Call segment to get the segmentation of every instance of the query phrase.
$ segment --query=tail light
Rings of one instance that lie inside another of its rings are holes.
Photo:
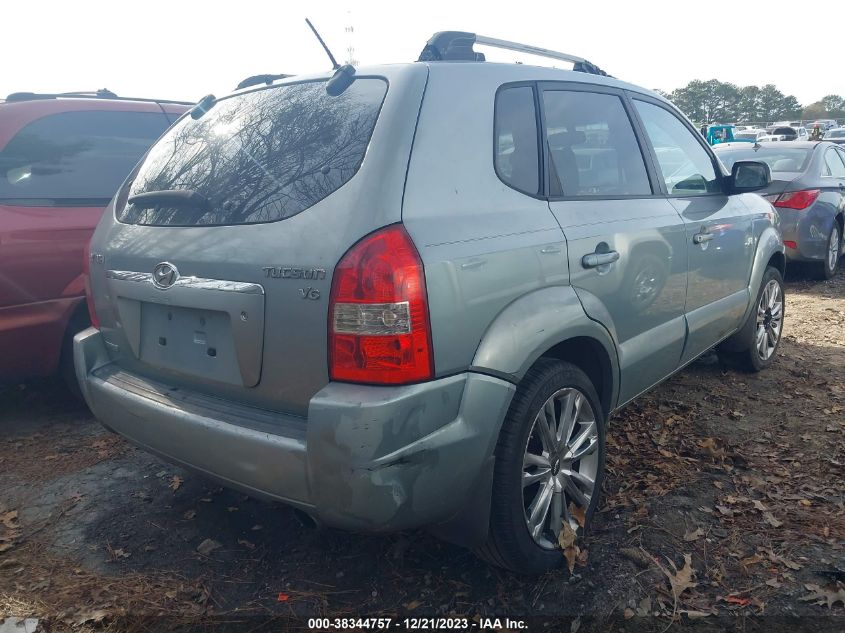
[[[788,240],[784,240],[783,243],[786,247],[794,250],[797,249],[797,243],[794,241]]]
[[[349,250],[335,268],[329,307],[329,369],[332,380],[373,384],[402,384],[422,381],[433,377],[433,354],[423,265],[416,248],[402,225],[392,225],[367,236]]]
[[[774,203],[774,207],[798,210],[803,210],[813,204],[820,194],[820,190],[816,189],[805,190],[782,193]]]
[[[84,278],[85,294],[91,325],[99,330],[100,327],[100,323],[95,310],[91,289],[90,278],[91,253],[90,248],[90,240],[86,245],[84,249],[83,274]]]

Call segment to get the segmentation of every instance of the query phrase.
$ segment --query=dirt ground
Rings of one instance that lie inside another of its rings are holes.
[[[537,578],[517,577],[482,563],[470,553],[419,532],[377,537],[302,528],[290,511],[225,490],[137,450],[105,430],[54,381],[37,382],[0,389],[0,616],[39,617],[44,630],[286,630],[306,627],[308,616],[466,616],[476,627],[488,616],[529,618],[529,630],[736,630],[845,631],[845,271],[831,282],[814,282],[793,274],[788,282],[785,332],[778,361],[764,373],[750,376],[722,366],[712,353],[613,417],[608,438],[608,472],[604,499],[592,533],[583,542],[572,574],[566,569]]]

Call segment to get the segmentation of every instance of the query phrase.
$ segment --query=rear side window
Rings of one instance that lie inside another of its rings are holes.
[[[140,158],[169,125],[167,118],[161,113],[98,111],[77,111],[53,114],[36,120],[23,127],[0,152],[0,199],[23,205],[68,206],[92,205],[97,206],[107,204]]]
[[[547,140],[549,151],[550,192],[552,196],[631,196],[648,195],[652,193],[644,161],[630,121],[620,98],[614,95],[579,91],[552,90],[543,93]]]
[[[824,164],[822,168],[822,175],[839,178],[845,178],[845,165],[842,161],[838,152],[834,148],[830,148],[825,151],[824,158]]]
[[[278,221],[298,214],[334,192],[353,177],[362,163],[387,90],[386,80],[373,78],[358,78],[339,96],[328,96],[325,82],[308,82],[278,86],[222,99],[200,119],[184,117],[153,147],[135,177],[128,198],[138,194],[175,190],[192,191],[200,195],[178,201],[171,199],[157,203],[128,204],[117,212],[120,222],[146,225],[175,226],[247,224]]]
[[[722,192],[721,184],[709,154],[700,143],[695,134],[686,127],[679,118],[664,108],[638,100],[633,100],[654,149],[667,190],[670,195],[697,195]]]
[[[504,88],[497,93],[495,107],[495,168],[500,179],[510,186],[525,193],[536,195],[539,189],[539,165],[538,132],[533,89],[527,86]]]

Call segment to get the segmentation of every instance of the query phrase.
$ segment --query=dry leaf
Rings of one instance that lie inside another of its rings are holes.
[[[765,584],[771,587],[776,588],[778,588],[783,584],[776,579],[778,578],[773,578],[768,580],[767,580]]]
[[[231,507],[227,507],[226,510],[231,513],[231,512],[235,512],[239,510],[239,508],[238,507],[230,506]]]
[[[683,537],[684,542],[691,542],[703,537],[705,533],[703,529],[699,527],[695,531],[687,532]]]
[[[568,521],[564,519],[562,522],[562,527],[558,537],[558,542],[567,561],[570,573],[573,573],[576,560],[580,552],[579,548],[575,543],[577,536]]]
[[[190,520],[194,519],[196,515],[196,510],[191,509],[191,510],[186,511],[183,516],[185,519]]]
[[[257,524],[250,529],[253,531],[258,531],[263,529],[263,525]]]
[[[174,475],[171,480],[169,486],[174,492],[178,490],[183,483],[183,479],[178,475]]]
[[[760,511],[763,512],[767,511],[766,507],[761,501],[757,500],[753,500],[752,502],[755,508]]]
[[[672,590],[673,597],[677,600],[683,592],[698,585],[693,580],[694,571],[691,565],[691,554],[684,554],[684,565],[679,571],[672,560],[667,558],[668,561],[675,571],[674,574],[661,566],[659,566],[668,579]]]
[[[249,541],[245,539],[238,539],[237,543],[251,550],[255,548],[255,545]]]
[[[799,599],[803,601],[812,601],[816,604],[827,606],[830,610],[838,602],[842,603],[845,607],[845,589],[840,585],[835,586],[820,587],[817,585],[806,584],[805,588],[812,593]]]
[[[18,514],[17,510],[13,510],[0,515],[0,523],[3,523],[9,530],[17,529],[18,527],[16,524],[18,518]]]
[[[747,567],[752,565],[757,564],[765,560],[759,553],[755,553],[754,555],[744,558],[740,561],[743,566]]]
[[[578,524],[582,529],[585,527],[585,523],[586,519],[584,510],[573,503],[569,503],[569,511]]]
[[[74,619],[74,621],[78,627],[89,622],[99,623],[109,615],[107,611],[100,609],[96,610],[88,610],[77,613]]]
[[[196,551],[205,556],[207,556],[213,551],[223,546],[218,542],[214,540],[210,539],[206,539],[197,547]]]
[[[630,608],[626,608],[624,611],[623,615],[626,620],[633,618],[635,616],[635,612]]]
[[[422,604],[421,602],[417,600],[413,600],[413,601],[403,605],[407,610],[411,611],[417,609]]]
[[[737,596],[730,595],[724,598],[725,602],[738,605],[743,607],[747,606],[751,604],[751,600],[746,598],[741,598]]]
[[[782,526],[783,522],[774,517],[774,515],[770,512],[764,512],[763,517],[768,524],[775,528],[778,528]]]

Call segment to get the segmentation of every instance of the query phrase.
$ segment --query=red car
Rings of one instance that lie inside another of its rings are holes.
[[[89,94],[79,93],[56,95],[16,93],[0,101],[0,383],[53,374],[62,367],[73,386],[71,338],[89,323],[84,297],[83,252],[108,202],[137,162],[151,145],[190,104],[181,102],[120,98],[106,90]]]

